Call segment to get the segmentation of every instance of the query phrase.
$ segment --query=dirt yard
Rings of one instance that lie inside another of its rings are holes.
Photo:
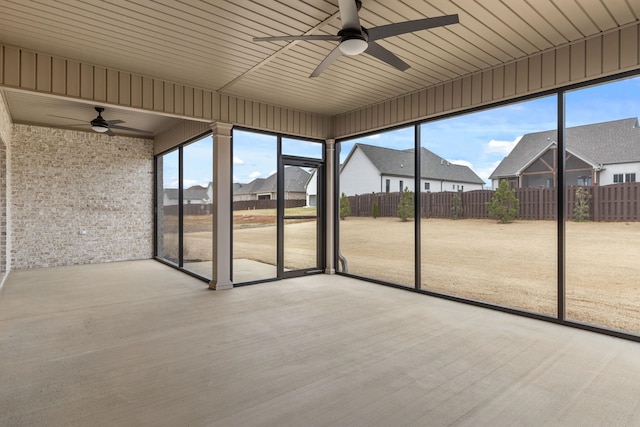
[[[421,222],[422,234],[422,288],[554,316],[557,304],[557,232],[555,223],[548,221],[520,221],[505,225],[489,220],[466,220],[428,219]],[[566,257],[567,317],[572,320],[613,328],[640,334],[640,223],[583,223],[567,222],[566,227]],[[395,218],[366,218],[350,217],[340,223],[340,250],[347,260],[349,273],[414,287],[414,253],[413,222],[404,223]],[[249,215],[245,212],[234,215],[234,258],[243,258],[275,264],[276,250],[276,230],[268,215]],[[313,222],[287,224],[288,234],[296,236],[286,252],[287,268],[306,267],[315,254],[312,237],[315,231]],[[210,233],[200,229],[186,236],[185,243],[189,242],[189,252],[196,258],[200,247],[210,250]]]
[[[499,224],[490,220],[466,220],[428,219],[421,222],[422,236],[422,288],[426,289],[540,313],[556,316],[557,296],[557,224],[549,221],[520,221],[510,224]],[[566,249],[567,317],[572,320],[640,333],[640,223],[580,223],[568,222],[566,226]],[[382,279],[413,287],[413,223],[403,223],[393,218],[352,218],[340,222],[340,238],[341,252],[347,259],[350,273]]]
[[[468,220],[422,219],[422,287],[426,289],[549,315],[556,316],[557,287],[557,224],[550,221],[519,221],[512,224],[499,224],[490,220]],[[567,317],[572,320],[613,328],[640,334],[640,223],[581,223],[569,222],[566,226],[566,249]],[[364,218],[350,217],[340,223],[340,248],[348,263],[349,273],[379,279],[413,287],[414,279],[413,254],[413,222],[404,223],[395,218]],[[234,256],[264,260],[273,259],[275,248],[275,230],[271,227],[238,229],[234,231]],[[300,259],[308,259],[311,248],[304,248],[304,242],[309,241],[313,228],[307,223],[289,225],[296,233]]]

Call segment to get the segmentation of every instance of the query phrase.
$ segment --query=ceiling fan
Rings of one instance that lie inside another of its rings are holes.
[[[309,77],[317,77],[342,54],[351,55],[357,55],[364,52],[392,66],[401,71],[408,69],[409,65],[394,54],[375,41],[393,36],[458,23],[458,14],[395,23],[366,29],[360,25],[358,12],[362,4],[361,0],[339,0],[339,8],[342,26],[337,35],[311,35],[289,36],[255,37],[254,42],[271,41],[291,41],[295,40],[318,41],[326,40],[339,42],[338,46],[331,51]]]
[[[83,120],[67,117],[50,115],[51,117],[55,117],[78,121],[82,121],[82,124],[70,125],[68,126],[90,126],[93,131],[100,133],[104,133],[110,136],[115,136],[112,130],[113,129],[121,130],[149,135],[153,135],[153,132],[123,126],[119,125],[125,121],[121,120],[106,120],[102,117],[102,113],[105,109],[102,107],[94,107],[98,114],[99,115],[88,123]]]

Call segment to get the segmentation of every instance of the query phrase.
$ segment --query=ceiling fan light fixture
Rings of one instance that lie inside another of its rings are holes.
[[[108,131],[109,129],[109,127],[103,124],[97,123],[92,123],[91,126],[92,130],[99,133],[104,133]]]
[[[363,53],[368,47],[368,42],[362,37],[355,36],[357,37],[347,38],[342,40],[339,47],[343,54],[354,56]]]

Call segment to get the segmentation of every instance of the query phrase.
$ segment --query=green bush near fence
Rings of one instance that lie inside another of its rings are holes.
[[[590,220],[590,201],[592,197],[586,188],[580,188],[576,190],[575,198],[575,202],[573,212],[573,220],[577,222],[582,222]]]
[[[406,187],[402,194],[398,205],[397,214],[401,221],[406,222],[410,218],[414,218],[414,203],[413,192],[409,191],[408,187]]]
[[[343,192],[340,199],[339,204],[339,211],[340,219],[343,220],[347,218],[351,213],[350,202],[348,198],[344,192]]]
[[[379,208],[377,199],[374,199],[372,203],[372,215],[374,219],[378,217],[379,215]]]
[[[452,217],[455,221],[456,220],[461,218],[463,213],[462,201],[462,197],[458,194],[454,194],[452,198],[452,206],[451,211]]]
[[[519,211],[519,201],[515,195],[515,189],[510,191],[508,182],[504,180],[500,182],[500,183],[498,188],[491,198],[491,201],[486,203],[488,211],[490,217],[498,220],[498,222],[504,224],[512,222],[515,218]]]

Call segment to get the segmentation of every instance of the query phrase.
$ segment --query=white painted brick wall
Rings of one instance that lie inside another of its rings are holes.
[[[11,145],[11,248],[12,269],[95,263],[152,258],[153,226],[153,141],[139,138],[113,137],[93,133],[14,124]]]

